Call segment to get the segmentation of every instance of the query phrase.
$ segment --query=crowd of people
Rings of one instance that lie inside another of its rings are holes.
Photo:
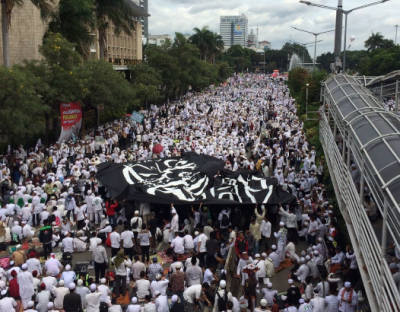
[[[55,143],[46,149],[39,140],[36,146],[26,150],[21,146],[0,157],[1,204],[0,215],[0,248],[5,256],[11,254],[8,265],[0,269],[0,311],[16,311],[19,301],[24,311],[96,312],[101,311],[156,312],[179,311],[279,311],[354,312],[362,298],[359,272],[356,257],[339,225],[323,184],[324,164],[306,138],[302,123],[296,115],[296,104],[283,80],[261,75],[234,75],[223,85],[198,94],[188,94],[179,101],[159,107],[151,106],[141,124],[125,118],[103,126],[81,140]],[[119,163],[183,155],[186,151],[217,157],[225,162],[225,168],[235,171],[243,169],[257,170],[266,177],[276,179],[279,187],[295,196],[296,200],[289,205],[269,205],[262,203],[251,207],[251,217],[247,218],[240,207],[206,207],[200,204],[185,211],[173,206],[161,212],[156,205],[144,202],[130,202],[123,199],[115,200],[96,178],[97,166],[105,161]],[[86,253],[95,275],[73,259],[79,253]],[[400,281],[398,249],[390,266],[399,285]],[[287,281],[286,291],[278,288],[278,278]],[[154,145],[161,145],[163,149],[155,154]]]

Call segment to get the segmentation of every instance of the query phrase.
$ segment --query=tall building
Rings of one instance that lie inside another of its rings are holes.
[[[258,34],[253,33],[253,29],[251,29],[251,32],[248,36],[248,47],[251,47],[258,48],[259,44],[258,39]]]
[[[151,45],[162,46],[165,42],[166,40],[170,40],[171,44],[173,42],[173,38],[169,35],[150,35],[149,33],[148,40],[148,44]]]
[[[243,14],[239,16],[220,16],[220,34],[224,42],[224,45],[226,49],[234,45],[240,45],[243,47],[247,47],[248,41],[248,18]]]
[[[146,38],[147,41],[149,33],[148,20],[148,14],[149,0],[130,0],[133,2],[143,10],[147,15],[140,18],[140,21],[142,25],[142,36]]]

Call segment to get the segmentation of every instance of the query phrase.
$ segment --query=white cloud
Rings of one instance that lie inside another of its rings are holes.
[[[219,33],[219,23],[221,15],[236,15],[245,14],[249,20],[249,28],[255,32],[258,24],[259,32],[259,40],[267,40],[271,42],[274,49],[279,49],[289,39],[302,43],[314,41],[313,35],[297,31],[290,27],[293,26],[313,32],[327,31],[335,28],[335,11],[312,7],[300,3],[296,0],[241,0],[149,0],[149,12],[151,16],[149,20],[149,33],[154,34],[169,34],[173,36],[175,32],[192,33],[193,27],[209,26],[210,30]],[[364,41],[374,32],[381,32],[386,38],[394,40],[396,24],[400,24],[398,14],[400,7],[396,0],[392,0],[388,2],[353,12],[348,17],[347,47],[351,35],[357,36],[350,49],[355,50],[364,49]],[[324,40],[317,45],[317,55],[327,52],[333,52],[334,40],[334,32],[320,35],[317,39]],[[371,0],[354,0],[345,2],[344,10],[350,9],[375,1]],[[312,0],[312,2],[329,6],[337,6],[337,0]],[[398,41],[400,41],[400,31]]]

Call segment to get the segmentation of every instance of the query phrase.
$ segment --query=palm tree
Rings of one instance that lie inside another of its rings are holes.
[[[114,27],[114,34],[119,35],[123,30],[126,34],[130,35],[135,28],[134,13],[131,7],[128,2],[130,0],[94,0],[95,8],[95,12],[96,26],[99,34],[98,41],[99,39],[100,59],[104,59],[106,54],[107,40],[107,31],[111,25],[111,23]]]
[[[372,31],[372,35],[365,41],[365,46],[368,50],[368,52],[370,52],[382,47],[384,43],[384,37],[380,32],[374,33]]]
[[[214,36],[213,32],[210,31],[207,26],[205,26],[200,29],[196,27],[192,30],[195,32],[189,39],[189,42],[195,45],[199,48],[201,58],[205,60],[206,62],[208,53],[212,50],[212,48],[214,40]]]
[[[90,46],[94,39],[92,32],[95,26],[94,13],[93,15],[94,5],[93,0],[59,0],[58,9],[54,11],[52,19],[49,24],[48,32],[59,33],[69,41],[76,44],[76,49],[83,57],[88,58],[90,55]]]
[[[224,49],[224,43],[221,35],[216,34],[218,33],[213,33],[213,40],[210,53],[210,59],[212,63],[215,63],[215,59],[216,59],[218,55],[222,53]]]
[[[9,37],[9,32],[11,25],[11,16],[13,8],[16,6],[20,7],[24,5],[24,0],[1,0],[1,17],[2,29],[3,51],[3,60],[4,66],[9,67],[10,65]],[[29,0],[40,10],[41,18],[46,20],[50,15],[52,11],[54,0]]]

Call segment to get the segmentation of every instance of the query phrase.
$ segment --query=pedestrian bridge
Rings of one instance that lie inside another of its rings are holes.
[[[372,311],[400,311],[400,296],[391,274],[386,258],[387,254],[388,236],[393,240],[399,249],[400,243],[400,117],[384,109],[379,100],[353,76],[337,75],[328,79],[322,83],[322,91],[323,104],[320,110],[320,138],[325,154],[326,160],[337,197],[339,207],[346,222],[346,227],[356,254],[363,282]],[[364,209],[363,202],[365,185],[367,185],[382,217],[382,226],[378,229],[373,227]],[[356,186],[350,174],[350,166],[352,160],[361,171],[360,184]],[[342,147],[339,151],[336,139],[339,132],[343,139]]]

